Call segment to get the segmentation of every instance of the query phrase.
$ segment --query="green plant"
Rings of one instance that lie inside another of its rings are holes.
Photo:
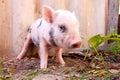
[[[108,52],[109,52],[116,55],[116,54],[120,54],[120,50],[119,45],[120,43],[117,41],[111,43],[106,47],[105,51]]]
[[[93,58],[91,62],[93,62],[94,61],[96,57],[100,57],[102,60],[103,65],[104,63],[104,67],[106,67],[104,61],[104,59],[102,53],[98,52],[97,47],[98,49],[98,45],[99,47],[103,42],[110,41],[108,40],[116,42],[118,44],[113,45],[115,46],[111,45],[111,46],[107,48],[109,49],[114,53],[120,53],[120,35],[116,34],[113,30],[111,30],[111,34],[106,35],[98,34],[92,37],[88,40],[88,45],[89,43],[90,48],[96,52],[96,56]]]
[[[105,36],[101,34],[98,34],[92,37],[88,40],[88,44],[89,44],[91,49],[98,48],[96,47],[100,46],[100,44],[106,41],[111,40],[119,42],[118,43],[117,45],[119,49],[120,47],[120,35],[113,33],[115,34],[109,34]]]

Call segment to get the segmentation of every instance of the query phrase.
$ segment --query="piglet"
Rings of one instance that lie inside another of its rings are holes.
[[[47,48],[49,47],[54,48],[54,49],[56,53],[56,59],[61,65],[65,65],[65,63],[62,57],[62,48],[68,48],[66,49],[76,48],[80,47],[82,41],[81,40],[79,32],[79,25],[78,21],[75,16],[75,14],[69,11],[65,10],[55,10],[52,8],[46,5],[45,4],[42,8],[42,18],[39,19],[34,22],[30,27],[28,31],[27,37],[22,50],[18,56],[17,57],[18,60],[22,59],[25,55],[29,48],[32,43],[34,43],[34,45],[38,47],[38,51],[40,59],[40,68],[47,68],[48,56],[48,52]]]

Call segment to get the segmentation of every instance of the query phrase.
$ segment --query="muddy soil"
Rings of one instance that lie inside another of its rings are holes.
[[[100,58],[96,58],[93,62],[92,64],[91,61],[95,57],[92,55],[88,57],[84,60],[84,56],[80,55],[76,53],[72,53],[63,55],[63,57],[66,63],[66,66],[61,66],[57,63],[55,61],[55,57],[49,57],[48,64],[48,68],[46,69],[39,69],[40,62],[39,58],[25,58],[21,60],[16,60],[15,58],[11,59],[7,59],[3,58],[1,59],[0,68],[0,80],[120,80],[120,55],[116,55],[103,54],[103,56],[105,60],[104,65],[102,64],[103,62]]]

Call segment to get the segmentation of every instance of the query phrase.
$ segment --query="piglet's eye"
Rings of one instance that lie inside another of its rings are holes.
[[[65,25],[59,25],[59,28],[62,33],[66,32],[67,29]]]

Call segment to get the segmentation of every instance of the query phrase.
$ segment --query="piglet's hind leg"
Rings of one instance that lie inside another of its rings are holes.
[[[20,53],[17,57],[18,58],[15,58],[19,60],[23,58],[28,50],[30,45],[32,44],[32,40],[30,36],[30,33],[29,35],[28,33],[27,38],[25,42],[21,52]]]

